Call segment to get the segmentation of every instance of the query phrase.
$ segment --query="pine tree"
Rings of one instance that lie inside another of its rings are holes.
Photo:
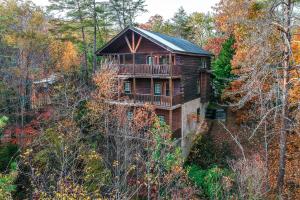
[[[233,46],[235,41],[234,37],[230,37],[223,43],[221,51],[218,58],[214,61],[212,62],[212,66],[214,78],[214,85],[216,93],[216,95],[220,97],[222,93],[222,92],[228,85],[232,80],[234,76],[231,72],[232,68],[231,63],[231,61],[235,53],[235,50]]]
[[[180,37],[187,39],[189,36],[191,32],[189,25],[188,27],[188,22],[189,18],[186,12],[183,7],[180,7],[172,19],[173,24],[174,28],[174,32],[175,36]]]
[[[122,29],[129,25],[133,25],[137,16],[142,12],[146,12],[145,6],[145,0],[111,0],[109,1],[110,9],[111,13],[120,29]]]

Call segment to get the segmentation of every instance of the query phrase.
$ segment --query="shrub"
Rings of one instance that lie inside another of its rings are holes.
[[[217,147],[213,142],[212,137],[208,134],[204,135],[199,135],[196,139],[190,153],[188,158],[186,164],[191,165],[196,165],[203,169],[208,169],[215,165],[217,165],[221,167],[227,167],[227,160],[231,159],[233,158],[230,147],[229,147],[228,143],[223,143]]]
[[[4,174],[0,173],[0,199],[10,200],[13,199],[11,194],[14,190],[15,192],[16,187],[14,184],[14,182],[17,176],[16,165],[16,163],[14,162],[12,163],[11,164],[11,169],[9,174]]]
[[[2,172],[6,171],[9,167],[10,163],[12,163],[17,157],[19,155],[18,150],[18,146],[14,144],[7,144],[3,146],[0,146],[0,172]]]
[[[205,196],[206,197],[210,199],[226,199],[226,197],[229,197],[233,187],[233,181],[231,172],[227,169],[222,169],[216,166],[206,170],[204,170],[195,165],[192,165],[189,169],[188,175],[191,180],[195,183],[198,188],[202,190],[202,191]]]

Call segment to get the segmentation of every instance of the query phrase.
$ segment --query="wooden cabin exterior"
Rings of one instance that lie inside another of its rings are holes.
[[[147,103],[155,105],[157,115],[171,127],[175,137],[182,139],[182,146],[185,154],[187,154],[189,148],[190,142],[188,138],[190,134],[194,132],[197,126],[197,117],[192,117],[200,115],[204,116],[211,92],[210,79],[210,62],[211,54],[188,41],[178,38],[133,27],[127,27],[102,48],[96,52],[98,56],[104,57],[105,64],[116,68],[118,73],[118,77],[119,90],[114,103],[127,105],[134,107],[141,106]]]

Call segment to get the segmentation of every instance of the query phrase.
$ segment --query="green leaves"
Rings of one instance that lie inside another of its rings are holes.
[[[129,25],[133,25],[135,21],[135,18],[140,14],[147,11],[145,8],[145,0],[110,0],[109,3],[110,12],[117,24],[122,29]]]
[[[232,68],[231,63],[231,61],[235,53],[235,50],[233,46],[236,40],[232,37],[230,37],[223,43],[221,51],[218,58],[212,62],[212,66],[214,78],[214,84],[217,94],[217,96],[221,96],[221,95],[223,91],[233,79],[234,76],[231,72]]]
[[[195,165],[192,165],[189,169],[188,175],[191,180],[202,190],[205,196],[212,200],[219,199],[226,199],[226,197],[230,195],[230,189],[232,188],[226,188],[226,185],[225,185],[223,180],[231,180],[232,175],[228,169],[222,169],[216,166],[206,170],[204,170],[200,168]]]
[[[3,116],[1,117],[0,118],[0,130],[5,127],[8,121],[8,117],[4,116]]]

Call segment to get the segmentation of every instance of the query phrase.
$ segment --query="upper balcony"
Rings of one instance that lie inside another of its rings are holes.
[[[132,54],[125,53],[123,54],[115,54],[104,57],[104,63],[110,67],[117,69],[118,75],[124,76],[139,77],[180,77],[181,73],[181,67],[174,62],[175,58],[173,55],[169,54],[140,53]]]

